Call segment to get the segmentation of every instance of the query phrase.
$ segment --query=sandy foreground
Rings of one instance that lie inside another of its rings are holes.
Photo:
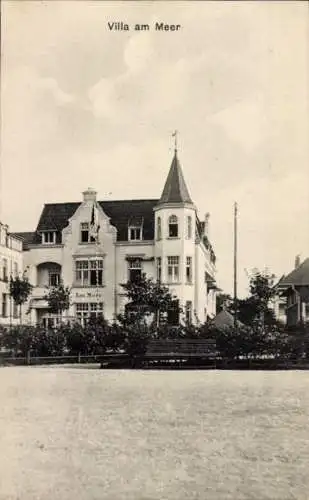
[[[108,371],[84,367],[14,367],[0,369],[0,429],[0,500],[7,500],[271,500],[309,500],[309,372],[301,371],[273,372],[189,371]]]

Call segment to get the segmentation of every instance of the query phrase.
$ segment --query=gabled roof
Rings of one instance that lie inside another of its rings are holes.
[[[220,327],[224,326],[233,327],[234,325],[234,319],[233,315],[226,310],[223,309],[216,315],[213,321],[215,325],[215,326]]]
[[[117,241],[128,241],[128,225],[130,220],[143,221],[143,240],[154,240],[154,215],[153,210],[158,201],[157,199],[143,200],[132,200],[100,201],[98,202],[106,215],[110,218],[110,223],[117,228]],[[45,204],[42,211],[37,228],[35,233],[14,233],[20,235],[26,244],[33,243],[40,243],[41,241],[38,233],[49,230],[60,232],[68,225],[68,221],[74,214],[82,202],[72,202],[68,203],[61,203]]]
[[[177,154],[176,149],[169,172],[162,194],[158,204],[171,203],[188,203],[193,204],[187,187],[184,178]]]
[[[309,286],[309,258],[307,258],[303,263],[286,276],[283,277],[278,284],[281,287],[286,287],[292,285],[304,286]]]
[[[222,327],[234,327],[234,317],[230,312],[225,309],[223,309],[217,314],[213,320],[214,325],[219,328]],[[238,326],[243,326],[243,325],[240,321],[236,321]]]
[[[283,282],[284,282],[285,277],[284,273],[280,278],[277,283],[274,284],[273,288],[280,287]]]

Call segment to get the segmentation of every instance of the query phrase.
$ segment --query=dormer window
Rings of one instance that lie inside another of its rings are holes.
[[[46,231],[42,232],[42,244],[55,244],[56,242],[56,231]]]
[[[87,222],[82,222],[80,226],[80,242],[83,243],[91,243],[95,242],[95,238],[94,237],[90,235],[90,230],[89,223]]]
[[[128,240],[131,241],[138,241],[142,240],[143,221],[143,217],[132,217],[128,222]]]
[[[169,218],[169,236],[170,238],[174,238],[178,237],[178,219],[176,215],[171,215]]]
[[[129,239],[130,241],[135,240],[141,240],[141,227],[135,227],[131,226],[130,228],[129,226]]]

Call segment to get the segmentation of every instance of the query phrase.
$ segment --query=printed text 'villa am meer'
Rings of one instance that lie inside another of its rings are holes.
[[[147,31],[152,30],[166,32],[164,31],[169,31],[173,32],[181,30],[181,24],[169,24],[162,22],[156,22],[152,25],[148,24],[142,24],[138,23],[131,25],[122,21],[117,21],[115,22],[108,22],[107,27],[109,31]]]

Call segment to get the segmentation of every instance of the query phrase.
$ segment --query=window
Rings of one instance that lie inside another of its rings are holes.
[[[292,291],[288,297],[288,306],[291,306],[296,304],[297,302],[297,295],[295,291]]]
[[[55,244],[56,242],[56,232],[54,231],[47,231],[42,233],[42,244]]]
[[[42,322],[43,326],[46,330],[50,329],[54,329],[58,327],[61,321],[61,318],[56,316],[48,315],[42,317]]]
[[[139,304],[135,304],[129,303],[125,305],[124,309],[124,313],[127,318],[131,320],[134,320],[141,316],[145,314],[147,310],[147,306]]]
[[[75,265],[75,282],[76,286],[103,286],[103,259],[89,259],[87,260],[76,260]]]
[[[162,236],[161,218],[162,217],[158,217],[157,220],[157,240],[161,240]]]
[[[13,270],[14,274],[15,279],[18,275],[18,263],[16,262],[14,262],[14,272]]]
[[[137,241],[142,239],[142,229],[143,228],[139,227],[130,226],[129,229],[129,241]]]
[[[87,319],[94,316],[94,317],[98,317],[103,315],[103,303],[101,302],[92,302],[90,303],[82,303],[76,304],[76,316],[81,323],[84,324]]]
[[[186,303],[185,310],[186,323],[189,324],[193,323],[192,322],[192,303],[191,301],[187,301]]]
[[[161,262],[161,257],[158,257],[156,261],[157,265],[156,267],[157,271],[157,281],[160,282],[161,282],[162,269],[161,264],[162,260]]]
[[[168,281],[171,282],[178,282],[179,280],[179,257],[177,256],[172,256],[168,257]]]
[[[2,315],[3,317],[7,317],[7,294],[3,293],[2,296]]]
[[[57,287],[60,283],[60,272],[56,271],[49,271],[49,286],[52,287]]]
[[[187,218],[187,238],[190,239],[192,238],[192,218],[193,217],[189,216]]]
[[[13,299],[13,318],[18,318],[19,316],[19,311],[18,304],[16,304],[16,303]]]
[[[186,257],[186,282],[188,283],[192,283],[192,257]]]
[[[167,315],[167,319],[168,325],[173,326],[178,326],[179,324],[179,302],[178,300],[174,300],[171,307],[168,311]]]
[[[213,281],[212,277],[209,275],[207,271],[205,271],[204,276],[205,283],[208,285],[210,285]]]
[[[143,217],[139,216],[132,216],[128,221],[128,240],[131,241],[138,241],[142,240],[143,219]]]
[[[7,259],[3,259],[3,280],[6,281],[8,280],[8,263]]]
[[[135,260],[131,260],[130,259],[128,268],[129,272],[129,278],[128,278],[130,282],[136,282],[139,280],[140,280],[142,273],[142,266],[141,259],[133,259]]]
[[[90,235],[90,231],[89,224],[88,222],[82,222],[80,226],[80,242],[83,243],[91,243],[95,242],[95,238],[94,237]]]
[[[178,221],[177,216],[173,215],[172,214],[169,218],[169,237],[178,237]]]
[[[285,314],[286,310],[286,305],[282,303],[280,303],[278,308],[279,310],[279,314],[281,314],[281,315]]]

